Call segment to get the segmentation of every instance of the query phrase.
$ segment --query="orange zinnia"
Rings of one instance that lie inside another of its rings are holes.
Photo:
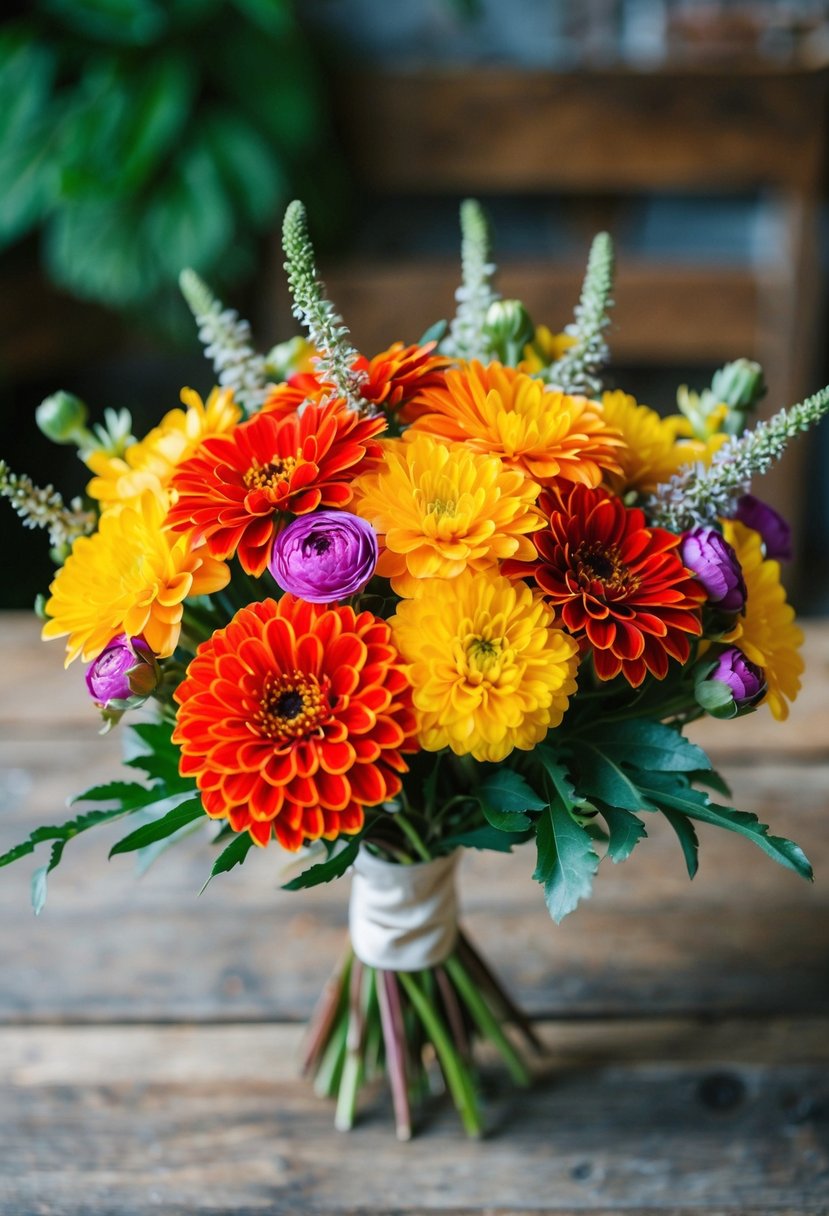
[[[287,512],[300,516],[321,507],[342,508],[353,497],[350,483],[369,458],[379,455],[380,447],[372,438],[386,425],[384,417],[363,417],[335,400],[321,405],[310,404],[300,413],[281,418],[260,413],[225,435],[206,440],[194,456],[179,466],[170,486],[178,496],[167,516],[168,527],[205,540],[211,556],[224,559],[237,553],[244,571],[259,577],[267,566],[274,537]]]
[[[644,513],[638,508],[631,509],[603,490],[577,486],[564,493],[543,492],[538,503],[549,524],[531,537],[539,555],[533,564],[507,560],[501,568],[509,576],[531,575],[546,600],[555,608],[563,627],[591,648],[596,672],[601,680],[609,680],[621,673],[634,688],[640,686],[648,672],[660,680],[666,676],[670,657],[685,664],[691,651],[689,637],[701,635],[700,607],[707,597],[704,589],[683,565],[676,550],[682,538],[658,527],[647,527]]]
[[[242,608],[228,625],[201,645],[174,697],[180,705],[173,740],[181,747],[181,774],[195,778],[208,816],[227,819],[236,832],[247,830],[256,844],[266,846],[273,835],[288,850],[297,850],[307,841],[357,833],[364,824],[364,809],[392,799],[401,789],[400,774],[408,771],[403,755],[418,750],[407,669],[391,639],[390,625],[367,611],[357,615],[350,607],[315,605],[285,594],[278,602],[270,599]]]
[[[619,432],[605,422],[600,405],[584,397],[570,395],[549,389],[539,380],[496,362],[486,366],[474,361],[446,373],[443,387],[429,388],[418,394],[411,405],[419,414],[408,433],[425,432],[447,441],[464,442],[474,450],[497,456],[524,471],[537,482],[547,485],[558,478],[597,487],[605,472],[619,472],[618,452],[625,447]]]
[[[447,358],[433,354],[436,343],[406,346],[401,342],[396,342],[370,360],[360,354],[353,364],[354,370],[365,374],[365,379],[360,387],[360,394],[366,401],[387,411],[399,411],[404,420],[411,420],[406,407],[411,399],[418,393],[443,384],[443,370],[450,364]],[[336,392],[334,386],[323,382],[313,373],[298,373],[272,390],[262,406],[264,411],[282,416],[293,411],[306,400],[317,401]]]

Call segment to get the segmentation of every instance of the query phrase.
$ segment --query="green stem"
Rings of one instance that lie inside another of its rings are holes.
[[[443,964],[447,972],[466,1004],[483,1037],[491,1040],[501,1053],[516,1084],[527,1087],[531,1084],[531,1076],[521,1057],[504,1032],[499,1022],[481,996],[476,986],[458,957],[453,954]]]
[[[471,1076],[466,1066],[455,1049],[450,1038],[439,1017],[419,987],[414,973],[398,972],[397,977],[419,1017],[436,1051],[454,1101],[468,1135],[477,1138],[481,1136],[483,1130]]]
[[[420,836],[410,821],[406,817],[403,811],[398,811],[394,817],[394,821],[398,824],[420,858],[424,861],[430,861],[433,859]]]

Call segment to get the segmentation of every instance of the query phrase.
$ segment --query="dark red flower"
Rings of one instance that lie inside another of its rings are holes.
[[[561,625],[591,649],[598,678],[609,681],[621,672],[631,685],[638,688],[649,672],[659,680],[666,676],[670,657],[684,664],[690,653],[690,637],[701,635],[700,605],[706,600],[706,592],[683,565],[677,552],[681,538],[663,529],[647,526],[643,511],[630,507],[604,490],[577,485],[571,491],[543,492],[538,503],[550,522],[531,537],[539,554],[535,563],[504,562],[504,572],[512,577],[530,576],[556,611]]]

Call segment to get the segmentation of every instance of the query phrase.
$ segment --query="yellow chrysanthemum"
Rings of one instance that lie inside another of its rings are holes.
[[[519,370],[533,376],[543,370],[562,357],[576,342],[576,338],[566,333],[554,333],[546,326],[540,325],[536,327],[533,341],[524,348],[524,358],[518,366]]]
[[[638,403],[635,398],[621,391],[603,393],[602,408],[606,422],[621,433],[625,446],[618,455],[621,474],[609,474],[604,480],[619,495],[633,489],[641,494],[653,492],[658,484],[668,482],[682,465],[700,461],[706,464],[726,439],[724,434],[713,435],[708,443],[685,438],[687,421],[679,415],[664,419],[650,407]]]
[[[763,558],[761,535],[737,521],[725,521],[724,537],[734,548],[742,568],[747,590],[746,611],[725,640],[738,646],[751,661],[763,669],[768,687],[768,692],[762,703],[767,704],[776,720],[784,720],[788,715],[788,701],[794,700],[800,688],[800,679],[804,666],[799,650],[803,642],[803,633],[795,623],[795,614],[780,580],[780,567],[777,561]]]
[[[355,482],[355,512],[370,523],[380,537],[381,553],[376,572],[391,579],[393,589],[402,596],[414,595],[418,580],[429,578],[455,578],[466,569],[485,570],[508,556],[531,561],[536,551],[527,534],[543,527],[543,517],[532,507],[540,488],[521,471],[505,466],[501,460],[469,450],[462,444],[446,444],[426,434],[416,436],[411,442],[387,441],[383,444],[384,463],[380,469],[363,474]]]
[[[456,755],[470,755],[480,761],[500,761],[515,748],[530,750],[560,723],[576,687],[577,645],[571,637],[553,626],[553,611],[523,583],[513,583],[493,571],[478,575],[468,570],[454,580],[424,580],[415,599],[402,601],[391,621],[394,639],[403,657],[409,661],[419,742],[432,752],[448,746]]]
[[[52,583],[46,609],[49,618],[42,631],[43,639],[68,636],[66,666],[80,654],[85,662],[94,659],[117,634],[142,635],[153,651],[163,658],[173,653],[179,638],[184,599],[190,595],[210,594],[223,588],[230,579],[227,565],[210,557],[204,547],[192,552],[189,541],[164,529],[165,506],[151,490],[142,495],[135,506],[102,515],[97,533],[77,539],[70,555]]]
[[[543,485],[559,478],[596,487],[606,472],[619,474],[618,451],[624,447],[620,435],[604,419],[599,405],[591,400],[548,389],[541,381],[497,362],[484,366],[474,361],[446,373],[445,386],[426,388],[414,399],[418,409],[423,411],[406,434],[429,433],[451,442],[462,441],[474,450],[497,456],[527,473]]]
[[[126,505],[134,505],[146,490],[162,495],[176,467],[195,452],[202,440],[210,436],[222,434],[231,429],[241,418],[241,409],[234,403],[231,390],[214,388],[205,403],[194,390],[185,387],[180,394],[185,409],[175,408],[166,414],[159,425],[151,430],[144,439],[127,448],[123,458],[110,456],[102,452],[92,452],[85,461],[94,475],[87,488],[88,495],[100,501],[102,511],[119,509]]]

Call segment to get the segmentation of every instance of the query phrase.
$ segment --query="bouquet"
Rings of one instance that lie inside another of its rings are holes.
[[[336,1126],[350,1128],[363,1082],[387,1073],[399,1137],[410,1137],[416,1100],[441,1076],[470,1135],[483,1131],[472,1047],[476,1037],[494,1044],[517,1084],[529,1082],[528,1052],[539,1047],[532,1028],[459,925],[453,874],[464,849],[510,850],[533,840],[536,879],[556,923],[588,896],[601,861],[622,862],[646,836],[648,817],[662,814],[675,832],[691,878],[697,867],[699,821],[741,834],[783,865],[810,879],[810,865],[800,848],[729,803],[729,789],[683,728],[704,713],[726,720],[765,707],[781,719],[799,689],[801,636],[779,577],[791,540],[781,516],[749,493],[751,480],[829,410],[829,389],[748,428],[765,384],[758,364],[742,359],[723,368],[703,392],[679,391],[679,412],[666,418],[603,381],[614,254],[606,234],[595,239],[574,320],[559,334],[533,323],[522,303],[495,295],[486,221],[476,202],[462,205],[462,278],[455,316],[410,346],[399,342],[370,359],[358,353],[318,278],[302,204],[290,205],[283,225],[286,267],[296,315],[308,333],[261,355],[252,349],[249,327],[221,305],[192,271],[181,282],[220,382],[205,401],[189,388],[149,434],[135,439],[128,414],[111,410],[91,429],[82,402],[61,392],[38,407],[39,426],[57,442],[75,443],[91,474],[85,498],[71,503],[0,466],[0,487],[27,525],[47,528],[58,571],[40,611],[45,639],[66,638],[66,663],[87,662],[86,684],[107,730],[126,717],[128,778],[86,790],[69,822],[41,827],[0,858],[0,867],[50,845],[31,887],[36,912],[44,905],[47,878],[72,838],[104,821],[130,821],[111,854],[137,853],[143,865],[207,824],[219,850],[208,879],[243,863],[251,849],[286,850],[300,861],[291,890],[352,874],[349,947],[311,1019],[304,1062],[320,1092],[336,1098]]]

